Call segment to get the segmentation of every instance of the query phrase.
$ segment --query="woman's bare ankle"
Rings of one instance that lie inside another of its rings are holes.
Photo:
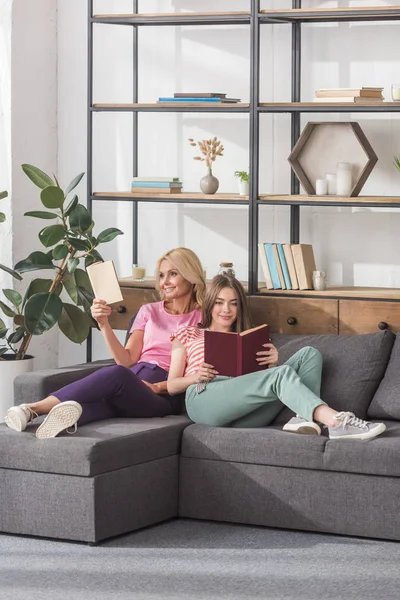
[[[34,403],[30,403],[26,405],[29,409],[35,412],[36,414],[41,415],[48,414],[53,407],[61,402],[54,396],[48,396],[48,397],[40,401]]]

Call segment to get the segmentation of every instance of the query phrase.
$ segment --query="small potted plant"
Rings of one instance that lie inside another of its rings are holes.
[[[234,175],[239,181],[238,180],[239,186],[239,195],[244,196],[248,196],[249,194],[249,173],[246,171],[235,171]]]
[[[400,173],[400,156],[395,156],[394,159],[394,164],[399,171]]]

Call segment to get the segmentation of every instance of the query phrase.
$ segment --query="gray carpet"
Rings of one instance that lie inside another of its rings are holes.
[[[175,520],[106,542],[96,547],[79,544],[4,535],[0,535],[0,598],[8,600],[30,599],[47,600],[69,599],[88,600],[130,599],[149,600],[169,599],[186,600],[292,599],[301,600],[359,600],[398,599],[400,595],[398,569],[400,558],[400,543],[389,542],[225,524],[184,520]]]

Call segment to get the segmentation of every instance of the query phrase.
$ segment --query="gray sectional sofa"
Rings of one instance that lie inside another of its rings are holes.
[[[300,347],[311,345],[320,349],[324,357],[322,396],[332,407],[353,411],[360,417],[386,421],[387,433],[367,442],[355,440],[329,440],[327,436],[296,435],[283,432],[282,425],[292,414],[285,408],[272,426],[258,429],[214,428],[192,424],[185,414],[158,419],[120,419],[97,422],[81,427],[75,435],[63,434],[51,440],[36,440],[33,424],[21,435],[0,424],[0,531],[90,542],[95,542],[174,517],[184,517],[400,540],[400,336],[389,332],[354,336],[317,335],[309,336],[273,335],[282,363]],[[15,384],[16,403],[38,400],[64,383],[81,377],[106,363],[93,363],[75,368],[38,372],[18,377]]]

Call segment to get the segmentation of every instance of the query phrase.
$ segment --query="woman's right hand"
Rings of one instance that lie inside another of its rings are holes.
[[[97,321],[99,325],[103,325],[108,322],[108,318],[112,311],[111,307],[106,304],[106,301],[102,300],[103,299],[94,298],[91,308],[91,313],[93,318]]]
[[[202,363],[199,368],[196,374],[194,375],[195,379],[195,383],[207,383],[214,379],[219,373],[214,368],[212,365],[206,363]]]

